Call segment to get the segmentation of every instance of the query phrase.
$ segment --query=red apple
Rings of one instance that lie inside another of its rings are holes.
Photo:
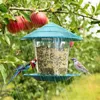
[[[74,44],[74,41],[70,41],[69,44],[71,48]]]
[[[22,30],[26,31],[31,30],[33,27],[33,25],[31,21],[29,21],[24,18],[24,22],[23,20],[24,25],[24,29]]]
[[[14,20],[10,19],[8,24],[7,27],[8,31],[14,34],[18,32],[19,32],[24,29],[23,17],[21,16],[16,16],[16,20]]]
[[[24,28],[24,22],[23,24],[24,19],[23,16],[16,16],[16,20],[19,28],[19,30],[23,30]]]
[[[17,26],[17,21],[11,20],[9,20],[9,25],[8,23],[7,28],[9,32],[14,34],[20,31],[18,25]]]
[[[30,17],[30,18],[32,22],[34,27],[37,28],[42,26],[46,24],[47,22],[48,24],[48,19],[46,15],[42,12],[33,12]]]

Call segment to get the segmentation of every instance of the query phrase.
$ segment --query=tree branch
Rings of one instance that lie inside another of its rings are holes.
[[[78,13],[72,12],[73,13],[80,16],[91,19],[96,20],[100,21],[98,20],[100,19],[93,18],[95,17],[83,15]],[[57,11],[52,13],[64,13],[68,14],[68,12],[64,11]]]
[[[14,7],[10,7],[9,10],[17,10],[24,11],[28,11],[35,12],[36,10],[37,9],[25,8],[20,8]],[[49,10],[47,9],[38,9],[38,11],[42,11],[47,12]]]
[[[25,8],[20,8],[14,7],[10,7],[9,10],[14,10],[27,11],[35,11],[35,9]]]
[[[11,7],[10,6],[9,10],[16,10],[25,11],[29,11],[33,12],[37,10],[36,9],[24,8]],[[58,10],[53,12],[48,8],[46,9],[38,9],[38,11],[46,12],[57,13],[64,13],[68,14],[69,12],[64,11],[60,11]],[[91,19],[95,20],[100,21],[100,20],[95,18],[91,16],[89,16],[83,15],[78,13],[72,12],[73,13],[80,16]]]

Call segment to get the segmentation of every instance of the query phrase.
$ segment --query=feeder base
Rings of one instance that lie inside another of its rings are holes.
[[[39,81],[53,81],[55,82],[60,81],[65,81],[74,76],[80,76],[80,74],[72,74],[58,75],[49,75],[39,74],[35,73],[37,74],[24,74],[24,76],[32,77]]]

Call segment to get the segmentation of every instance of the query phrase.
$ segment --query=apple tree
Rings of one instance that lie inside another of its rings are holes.
[[[23,36],[46,24],[46,23],[51,22],[58,24],[66,29],[68,29],[74,33],[75,33],[83,37],[83,41],[79,42],[75,42],[73,46],[72,46],[70,50],[69,61],[69,72],[76,72],[73,67],[73,63],[70,60],[70,58],[75,57],[81,61],[90,71],[92,73],[100,72],[98,69],[100,68],[100,51],[99,53],[100,47],[100,39],[96,37],[93,37],[94,32],[93,34],[90,30],[94,27],[96,26],[100,27],[100,21],[98,17],[99,17],[100,11],[100,3],[99,3],[95,6],[93,6],[90,2],[86,4],[83,3],[84,0],[51,0],[53,1],[47,0],[0,0],[0,70],[1,74],[0,78],[3,79],[5,84],[14,72],[14,70],[18,65],[25,64],[34,58],[34,50],[32,47],[33,45],[31,41],[24,41],[20,40]],[[23,100],[26,98],[29,100],[33,98],[36,99],[41,96],[42,96],[41,91],[44,93],[43,91],[49,92],[47,90],[51,88],[45,83],[42,84],[33,80],[29,79],[28,80],[22,77],[18,77],[14,82],[16,87],[14,88],[16,89],[20,88],[20,91],[22,91],[24,87],[24,91],[20,93]],[[15,99],[20,100],[17,95],[16,95],[18,91],[9,92],[9,95],[12,95]],[[100,29],[99,29],[95,31],[97,32],[95,33],[100,33]],[[41,20],[40,16],[43,16],[43,19]],[[39,91],[37,94],[37,90]],[[30,88],[33,87],[34,85],[34,88]],[[51,87],[54,88],[54,86]],[[29,87],[29,92],[28,90]]]

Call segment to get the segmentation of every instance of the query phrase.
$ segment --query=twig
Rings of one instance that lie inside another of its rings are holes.
[[[88,16],[77,13],[73,12],[73,13],[83,17],[95,20],[100,20],[92,17],[93,16]]]

